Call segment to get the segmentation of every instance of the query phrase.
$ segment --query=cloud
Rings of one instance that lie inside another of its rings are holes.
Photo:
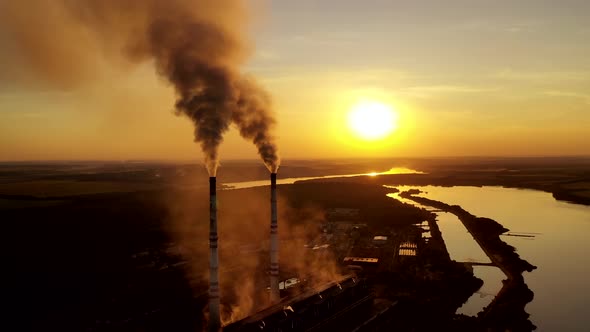
[[[483,93],[492,92],[500,89],[495,87],[491,88],[484,88],[472,86],[458,85],[430,85],[428,86],[416,86],[404,88],[399,90],[398,94],[404,95],[412,97],[423,98],[430,98],[436,95],[443,94],[468,94]]]
[[[480,19],[478,20],[471,20],[459,23],[452,27],[453,30],[462,31],[470,31],[500,33],[518,33],[535,32],[537,28],[541,25],[541,22],[529,20],[530,21],[520,21],[502,22]]]
[[[510,69],[505,69],[492,73],[490,77],[496,79],[518,81],[532,81],[536,82],[557,81],[590,81],[590,72],[580,71],[517,71]]]
[[[319,81],[322,85],[328,82],[332,84],[345,85],[353,83],[367,83],[380,86],[385,85],[389,82],[395,82],[412,78],[411,74],[399,70],[383,68],[376,68],[366,69],[362,68],[336,69],[311,69],[304,66],[251,66],[247,68],[257,75],[261,81],[267,84],[273,84],[289,82],[300,82],[311,88],[310,81],[317,85]]]
[[[572,91],[546,91],[542,93],[547,96],[556,97],[561,97],[579,99],[583,100],[586,104],[590,105],[590,94],[574,92]]]
[[[253,58],[256,59],[267,61],[277,60],[281,58],[280,57],[279,54],[273,51],[269,50],[257,50],[255,53]]]

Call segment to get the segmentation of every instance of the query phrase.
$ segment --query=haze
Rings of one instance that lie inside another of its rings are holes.
[[[257,77],[272,96],[278,124],[276,131],[282,156],[286,158],[496,155],[585,155],[590,151],[590,31],[590,4],[586,1],[413,1],[283,1],[250,1],[254,19],[251,25],[252,54],[243,70]],[[174,90],[154,73],[152,62],[120,71],[99,60],[95,76],[76,88],[48,86],[20,74],[3,64],[0,79],[0,160],[126,159],[202,159],[202,152],[194,142],[192,124],[186,118],[173,116]],[[351,108],[361,98],[390,105],[398,114],[397,130],[385,139],[368,144],[351,134],[346,122]],[[221,159],[256,158],[256,147],[240,138],[233,127],[220,148]],[[0,61],[9,57],[12,45],[8,34],[0,29]]]

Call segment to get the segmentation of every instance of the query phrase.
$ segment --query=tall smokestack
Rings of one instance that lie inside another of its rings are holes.
[[[210,255],[209,262],[210,266],[209,289],[209,332],[218,332],[221,326],[220,313],[220,300],[219,285],[218,262],[218,247],[217,224],[217,213],[216,190],[216,177],[209,177],[210,191],[210,230],[209,241]]]
[[[270,237],[270,296],[271,302],[275,303],[280,300],[279,287],[279,273],[278,250],[278,234],[277,211],[276,182],[277,175],[274,171],[271,175],[271,214]]]

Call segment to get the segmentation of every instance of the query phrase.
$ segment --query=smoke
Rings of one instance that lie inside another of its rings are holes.
[[[295,272],[301,278],[306,280],[308,287],[314,288],[343,277],[337,258],[331,248],[321,249],[305,249],[305,246],[313,242],[320,245],[323,244],[324,236],[320,230],[319,225],[323,224],[326,220],[324,211],[320,208],[313,206],[307,205],[297,208],[290,205],[288,201],[281,199],[281,215],[279,216],[281,230],[279,234],[281,239],[280,256],[280,269]]]
[[[264,90],[257,86],[254,80],[250,77],[244,77],[239,83],[240,96],[237,109],[233,112],[233,120],[237,126],[241,136],[252,141],[256,146],[260,155],[270,172],[274,173],[278,172],[279,162],[276,145],[274,141],[274,137],[270,136],[271,129],[275,124],[275,120],[270,112],[271,106],[270,98]]]
[[[219,163],[218,148],[233,122],[243,137],[252,141],[269,169],[274,172],[278,167],[277,148],[270,131],[275,123],[268,94],[251,79],[239,72],[248,52],[247,41],[243,32],[247,30],[247,14],[244,3],[238,0],[125,0],[83,0],[25,1],[9,0],[0,2],[0,41],[6,50],[0,53],[1,69],[10,69],[9,79],[17,76],[32,77],[59,88],[67,89],[81,85],[86,81],[96,79],[106,61],[110,68],[124,68],[146,62],[153,63],[159,75],[172,85],[176,93],[175,109],[177,114],[187,116],[195,126],[194,136],[205,155],[205,162],[210,175],[214,176]]]
[[[220,287],[222,311],[221,316],[224,325],[243,318],[269,305],[269,230],[268,187],[233,190],[222,190],[218,192],[219,207],[218,212],[219,225]],[[319,286],[338,279],[342,276],[337,257],[328,250],[312,250],[304,247],[312,241],[319,245],[323,234],[318,226],[326,220],[323,208],[312,206],[296,206],[292,204],[288,193],[278,192],[279,217],[280,257],[279,262],[281,279],[299,276],[306,288]],[[208,192],[204,186],[200,191],[170,189],[165,198],[169,213],[167,223],[168,231],[185,259],[187,270],[195,296],[204,296],[207,291],[208,272],[207,268],[208,250],[207,241],[201,241],[197,239],[206,239],[209,233],[206,223],[196,221],[208,219]],[[206,174],[199,174],[198,178],[180,179],[178,185],[203,182]]]

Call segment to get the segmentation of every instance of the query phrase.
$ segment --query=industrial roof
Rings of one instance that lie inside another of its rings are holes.
[[[345,257],[344,260],[344,262],[363,262],[372,263],[376,263],[378,262],[378,258],[374,258],[358,257]]]

